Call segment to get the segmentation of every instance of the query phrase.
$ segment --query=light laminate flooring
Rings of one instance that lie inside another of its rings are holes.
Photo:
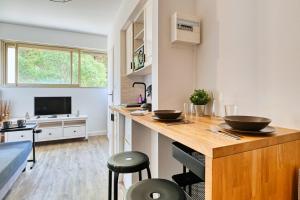
[[[25,173],[22,173],[5,199],[6,200],[103,200],[107,199],[107,186],[108,176],[106,164],[108,156],[108,139],[104,136],[99,136],[95,137],[90,137],[88,141],[75,141],[56,144],[50,144],[39,146],[37,148],[37,162],[35,166],[31,171],[28,166]]]

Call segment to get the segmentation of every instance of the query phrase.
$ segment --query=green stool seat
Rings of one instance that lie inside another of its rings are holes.
[[[186,197],[184,192],[176,183],[163,179],[148,179],[137,183],[129,188],[129,189],[126,196],[126,200],[151,200],[155,199],[164,200],[186,200]],[[159,197],[154,197],[158,194]]]
[[[131,152],[125,152],[117,154],[114,155],[110,157],[107,163],[108,168],[112,171],[120,173],[131,173],[140,171],[147,168],[149,165],[149,159],[147,155],[141,152],[133,151],[129,151]]]

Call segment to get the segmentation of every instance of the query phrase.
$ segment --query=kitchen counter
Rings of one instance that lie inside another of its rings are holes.
[[[243,135],[239,141],[221,134],[214,133],[209,130],[211,126],[215,126],[225,121],[221,118],[200,117],[187,124],[174,123],[174,125],[161,122],[152,119],[152,112],[144,116],[132,116],[130,112],[139,108],[111,107],[111,109],[122,114],[143,125],[191,148],[209,157],[216,158],[261,148],[297,140],[300,140],[300,131],[289,129],[276,127],[276,132],[262,136],[257,135],[255,136]]]
[[[115,105],[111,109],[127,118],[140,124],[173,140],[181,143],[205,155],[205,200],[262,200],[269,199],[292,200],[297,199],[297,173],[300,166],[300,131],[277,127],[275,132],[271,134],[262,136],[256,135],[242,135],[241,139],[237,140],[221,134],[214,133],[209,130],[211,126],[216,126],[224,121],[220,118],[198,117],[188,124],[175,124],[171,125],[153,120],[150,113],[144,116],[132,116],[130,112],[139,108],[123,108]]]

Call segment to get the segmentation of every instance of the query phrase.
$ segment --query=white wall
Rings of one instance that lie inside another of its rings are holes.
[[[80,33],[67,31],[35,27],[19,25],[3,23],[0,23],[0,39],[21,41],[24,42],[29,42],[45,44],[57,45],[62,46],[84,48],[89,49],[102,50],[106,51],[107,45],[107,36]]]
[[[114,88],[114,104],[117,105],[121,104],[121,71],[124,67],[125,70],[125,58],[124,56],[125,52],[121,51],[126,47],[122,46],[125,45],[125,42],[124,27],[129,19],[132,12],[137,8],[138,4],[142,3],[138,0],[123,0],[120,9],[116,18],[115,21],[114,25],[111,32],[108,36],[108,49],[114,49],[114,56],[113,60],[114,64],[114,71],[113,69],[114,76],[114,80],[113,84]]]
[[[198,49],[197,60],[197,87],[204,88],[214,89],[223,93],[225,104],[229,103],[239,105],[239,114],[249,114],[267,116],[273,119],[274,124],[287,127],[296,128],[300,128],[300,110],[297,105],[300,101],[300,81],[299,77],[300,71],[300,41],[299,37],[300,31],[300,15],[299,11],[300,2],[296,0],[289,0],[285,1],[275,0],[230,0],[226,1],[218,0],[197,0],[197,13],[202,17],[202,42]]]
[[[172,44],[170,39],[171,35],[171,17],[175,12],[193,15],[195,14],[195,0],[165,0],[163,1],[158,1],[158,18],[157,25],[158,35],[154,36],[157,40],[158,48],[154,50],[154,63],[158,63],[153,65],[153,68],[157,68],[152,76],[154,84],[158,84],[156,88],[158,91],[157,96],[152,97],[158,99],[158,109],[183,109],[183,104],[188,101],[189,96],[193,91],[195,83],[195,66],[196,50],[193,46]]]
[[[106,125],[107,113],[107,88],[101,88],[96,89],[86,88],[63,88],[59,89],[55,88],[0,88],[1,94],[3,99],[8,99],[12,101],[12,117],[24,117],[26,112],[33,114],[33,96],[72,96],[73,112],[80,110],[81,115],[82,114],[88,115],[88,131],[90,135],[101,134],[106,134],[107,124]],[[54,30],[41,28],[16,25],[0,23],[0,39],[9,40],[55,45],[100,50],[106,50],[107,40],[106,36],[94,35],[71,32],[58,30]]]
[[[195,76],[196,48],[188,45],[173,45],[170,38],[171,34],[171,16],[176,12],[193,15],[195,14],[195,0],[162,0],[154,0],[153,35],[153,56],[152,73],[153,95],[153,105],[154,109],[177,109],[182,110],[184,102],[187,102],[190,95],[193,91],[195,84]],[[157,158],[154,164],[154,174],[161,178],[171,179],[172,175],[182,172],[182,165],[172,157],[171,147],[172,141],[171,139],[159,134],[153,133],[151,140],[158,150],[156,152],[153,147],[152,152],[158,153]]]
[[[35,96],[72,96],[72,113],[76,114],[77,110],[79,110],[81,114],[87,114],[89,118],[87,123],[89,135],[102,134],[106,134],[106,126],[107,100],[107,95],[105,89],[82,88],[46,88],[48,89],[40,88],[0,88],[2,99],[7,99],[11,100],[12,105],[12,117],[25,117],[25,113],[29,112],[30,116],[33,116],[34,112],[34,105],[33,101]]]
[[[265,114],[273,119],[276,124],[283,126],[300,129],[300,109],[299,105],[300,99],[300,18],[300,0],[287,0],[283,1],[277,0],[267,0],[261,1],[257,0],[257,13],[258,17],[257,22],[257,33],[258,37],[257,42],[257,64],[259,109],[260,113]]]

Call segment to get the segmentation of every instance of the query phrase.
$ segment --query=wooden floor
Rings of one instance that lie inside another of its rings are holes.
[[[37,147],[37,163],[31,171],[28,167],[26,172],[22,174],[14,185],[13,188],[7,196],[5,200],[97,200],[103,200],[107,199],[107,182],[108,176],[106,164],[108,156],[108,142],[106,137],[102,136],[95,137],[90,137],[88,141],[78,141],[65,143],[44,145]]]

